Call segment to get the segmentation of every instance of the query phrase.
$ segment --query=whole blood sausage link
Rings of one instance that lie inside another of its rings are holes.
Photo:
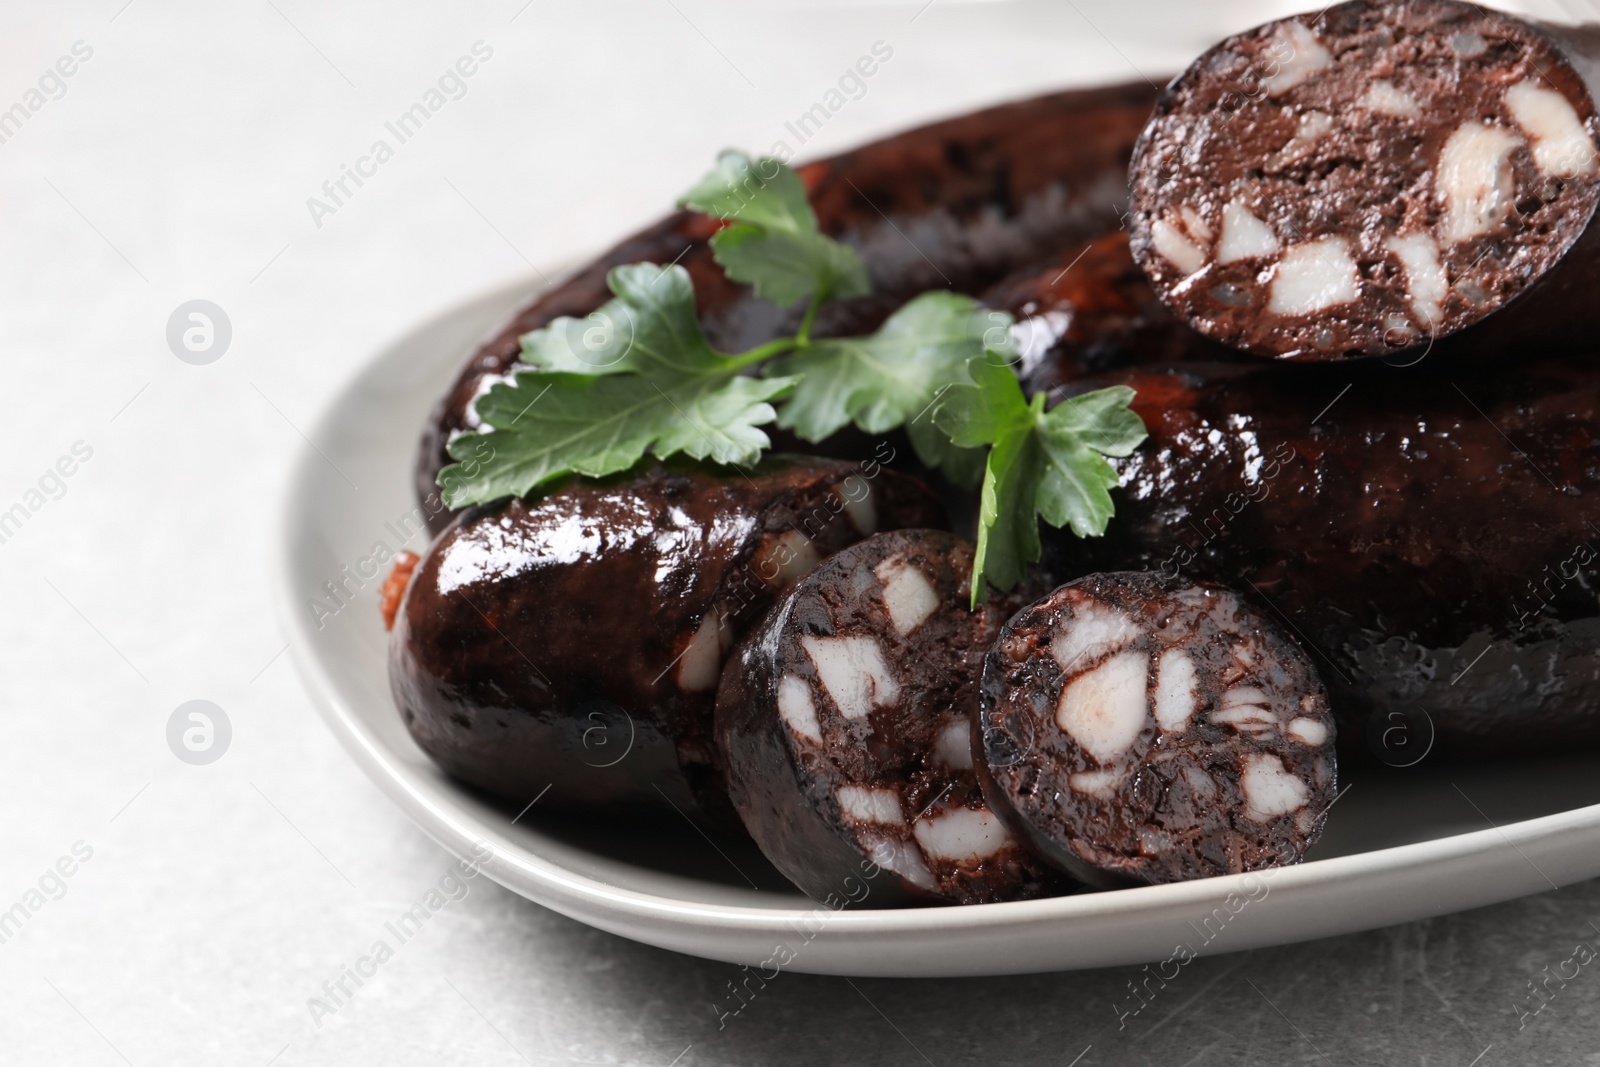
[[[390,687],[412,736],[447,772],[515,802],[529,800],[549,786],[546,805],[575,807],[629,803],[693,805],[731,822],[711,733],[711,712],[722,660],[738,638],[790,584],[829,554],[880,529],[938,524],[943,513],[924,487],[877,466],[779,455],[746,472],[672,464],[602,481],[574,481],[537,501],[514,500],[465,512],[427,549],[407,585],[390,643]]]
[[[1103,538],[1081,539],[1045,528],[1046,552],[1061,577],[1132,568],[1219,582],[1281,612],[1317,654],[1341,719],[1341,740],[1361,743],[1367,720],[1432,722],[1436,755],[1535,753],[1600,742],[1600,598],[1600,556],[1594,502],[1600,498],[1600,383],[1584,360],[1542,360],[1504,371],[1443,376],[1371,363],[1333,367],[1187,365],[1127,370],[1072,384],[1072,390],[1128,385],[1150,437],[1130,458],[1112,461],[1121,474],[1115,514]]]

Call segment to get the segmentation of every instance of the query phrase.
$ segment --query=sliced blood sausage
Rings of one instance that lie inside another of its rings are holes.
[[[574,481],[535,502],[518,499],[466,511],[427,551],[411,576],[391,638],[389,676],[396,702],[416,742],[453,776],[505,797],[524,802],[551,786],[544,804],[576,807],[643,801],[692,807],[692,792],[713,815],[730,816],[710,735],[713,699],[724,655],[783,589],[829,554],[881,528],[937,524],[941,511],[925,487],[873,465],[779,456],[743,473],[673,463],[605,481]]]
[[[823,231],[857,248],[867,267],[875,291],[868,297],[832,302],[821,312],[814,331],[818,337],[868,333],[913,295],[943,287],[974,295],[1020,265],[1039,259],[1074,238],[1099,232],[1127,205],[1126,164],[1156,93],[1141,83],[1067,92],[985,110],[899,134],[798,168]],[[680,263],[691,274],[703,330],[715,348],[739,352],[798,328],[800,309],[779,309],[754,298],[750,289],[727,281],[706,243],[718,225],[701,215],[678,211],[633,235],[526,304],[472,354],[423,427],[413,484],[436,533],[451,517],[438,501],[436,477],[449,458],[444,449],[453,435],[480,425],[470,402],[517,361],[521,336],[566,315],[582,320],[611,297],[604,280],[611,267],[634,262]]]
[[[1062,579],[1099,571],[1137,569],[1222,583],[1280,612],[1318,657],[1347,741],[1361,742],[1370,717],[1411,749],[1378,753],[1385,758],[1416,760],[1433,743],[1433,757],[1551,752],[1600,743],[1600,515],[1600,383],[1589,361],[1542,360],[1521,365],[1515,374],[1424,375],[1432,361],[1406,371],[1375,362],[1337,366],[1187,366],[1128,370],[1075,384],[1079,390],[1126,384],[1151,436],[1132,456],[1117,461],[1116,511],[1103,538],[1081,539],[1045,527],[1046,557]]]
[[[1072,242],[1052,258],[1019,271],[984,292],[980,298],[985,306],[1010,313],[1016,321],[1012,333],[1021,363],[1016,367],[1027,393],[1048,392],[1068,382],[1128,366],[1205,360],[1215,362],[1243,359],[1230,348],[1202,336],[1179,319],[1162,303],[1132,258],[1127,230],[1118,229],[1083,242]]]
[[[741,646],[724,670],[717,700],[716,731],[727,761],[730,796],[747,829],[774,865],[817,900],[844,896],[867,870],[868,907],[940,902],[972,903],[1033,897],[1069,889],[1069,882],[1025,849],[985,804],[973,770],[972,723],[980,661],[1003,616],[1001,607],[967,610],[973,547],[948,533],[914,530],[880,534],[836,554],[798,583]]]
[[[1317,836],[1335,793],[1334,729],[1326,692],[1307,656],[1270,620],[1223,587],[1162,580],[1146,572],[1088,575],[1023,609],[1006,624],[984,664],[981,692],[979,772],[990,804],[1036,847],[1084,881],[1101,886],[1168,882],[1247,871],[1298,861]]]
[[[1592,92],[1600,50],[1600,28],[1536,24],[1455,0],[1360,0],[1265,25],[1229,38],[1205,53],[1168,87],[1137,147],[1131,168],[1133,253],[1164,301],[1202,333],[1257,355],[1310,362],[1389,354],[1462,334],[1454,351],[1488,351],[1506,342],[1588,344],[1600,317],[1591,298],[1600,271],[1600,235],[1591,224],[1600,200],[1599,121]]]

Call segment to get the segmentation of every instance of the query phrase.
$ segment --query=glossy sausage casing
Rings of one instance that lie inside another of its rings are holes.
[[[528,801],[550,786],[545,803],[560,808],[667,800],[689,812],[698,798],[713,815],[728,815],[709,727],[722,656],[783,589],[822,558],[878,529],[938,524],[943,514],[926,489],[869,461],[858,463],[774,456],[755,469],[718,471],[677,463],[602,481],[575,481],[536,501],[516,500],[464,512],[426,552],[411,579],[390,641],[390,683],[404,719],[417,743],[453,776],[515,801]]]
[[[1163,304],[1132,258],[1127,230],[1115,229],[1082,243],[1073,241],[1047,260],[1022,269],[988,289],[979,297],[985,306],[1010,313],[1015,320],[1012,332],[1019,358],[1017,368],[1025,393],[1048,392],[1083,378],[1130,366],[1197,361],[1242,362],[1248,358],[1194,331]]]
[[[1019,266],[1051,254],[1066,242],[1105,230],[1127,206],[1126,164],[1157,93],[1142,83],[1054,94],[925,126],[798,168],[823,231],[857,248],[869,270],[873,295],[834,302],[824,309],[815,327],[818,337],[869,333],[909,298],[933,288],[976,294]],[[450,460],[444,449],[453,434],[479,425],[469,405],[490,378],[510,370],[520,353],[520,337],[562,316],[587,317],[611,297],[604,280],[611,267],[634,262],[680,263],[693,279],[701,325],[715,348],[740,352],[798,327],[799,309],[780,309],[755,299],[749,288],[727,281],[706,244],[717,225],[702,215],[678,211],[625,240],[564,280],[537,295],[474,352],[431,414],[419,442],[414,484],[419,501],[434,495],[437,474]],[[449,520],[449,513],[430,507],[435,532]]]
[[[1225,584],[1271,608],[1310,647],[1342,717],[1341,741],[1360,744],[1369,717],[1397,725],[1418,754],[1436,740],[1439,753],[1538,752],[1600,740],[1600,530],[1600,380],[1586,360],[1522,365],[1515,374],[1444,375],[1372,364],[1296,368],[1283,365],[1153,368],[1105,376],[1076,386],[1130,385],[1151,437],[1132,457],[1117,462],[1123,488],[1113,493],[1117,511],[1104,538],[1083,540],[1045,530],[1060,575],[1147,568]]]

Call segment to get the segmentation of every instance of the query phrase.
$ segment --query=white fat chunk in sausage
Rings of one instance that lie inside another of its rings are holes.
[[[1271,286],[1268,311],[1288,315],[1307,315],[1356,300],[1360,294],[1358,268],[1350,253],[1348,240],[1337,236],[1325,236],[1290,247],[1278,263]]]
[[[927,857],[959,862],[980,860],[996,854],[1012,843],[1011,836],[999,818],[990,811],[958,807],[918,821],[913,826],[913,835]]]
[[[1384,247],[1398,258],[1404,271],[1408,293],[1417,319],[1423,326],[1432,326],[1442,318],[1442,304],[1448,292],[1448,279],[1440,260],[1437,242],[1427,233],[1415,233],[1403,236],[1391,236],[1385,240]]]
[[[1196,766],[1185,766],[1182,770],[1183,777],[1198,798],[1208,798],[1216,795],[1218,790],[1217,782],[1208,772]]]
[[[1224,693],[1220,709],[1211,714],[1210,719],[1213,723],[1231,725],[1238,731],[1256,734],[1264,733],[1277,729],[1277,720],[1270,706],[1270,699],[1264,691],[1254,686],[1237,686]]]
[[[1512,209],[1516,192],[1509,154],[1523,141],[1504,130],[1475,122],[1467,122],[1453,132],[1441,152],[1435,184],[1444,210],[1440,227],[1442,240],[1452,244],[1490,233]]]
[[[883,585],[882,594],[885,607],[896,630],[902,636],[908,635],[931,616],[940,605],[940,597],[927,577],[916,567],[900,559],[891,558],[883,561],[874,569],[874,574]]]
[[[1320,746],[1326,742],[1328,737],[1327,727],[1321,722],[1313,719],[1305,718],[1295,718],[1288,724],[1287,731],[1290,736],[1307,745],[1314,747]]]
[[[719,680],[724,649],[720,632],[719,620],[716,612],[709,612],[703,619],[679,661],[677,675],[679,689],[690,692],[702,692],[714,688]]]
[[[1311,110],[1300,116],[1296,133],[1268,162],[1268,169],[1274,171],[1280,170],[1300,160],[1311,152],[1316,141],[1330,133],[1334,127],[1333,118],[1325,112]]]
[[[1211,242],[1213,235],[1212,230],[1199,211],[1191,206],[1185,205],[1180,208],[1180,214],[1183,220],[1185,230],[1195,238],[1203,242]]]
[[[1255,215],[1239,201],[1231,201],[1223,207],[1222,235],[1217,247],[1217,259],[1220,264],[1228,264],[1244,259],[1275,255],[1280,249],[1280,242],[1269,225]]]
[[[858,491],[852,483],[857,480],[853,477],[845,482],[842,495],[845,502],[845,511],[852,523],[863,536],[870,536],[876,532],[878,527],[878,518],[874,492],[872,485],[863,479],[859,479],[866,488]]]
[[[1514,119],[1531,141],[1534,159],[1541,172],[1556,177],[1571,177],[1593,173],[1596,168],[1596,148],[1576,110],[1565,95],[1529,79],[1512,86],[1506,91],[1504,100]]]
[[[1244,705],[1259,705],[1265,707],[1270,705],[1270,699],[1264,691],[1257,687],[1251,686],[1240,686],[1229,689],[1223,696],[1222,706],[1226,708]]]
[[[891,703],[899,696],[899,685],[886,663],[879,642],[869,637],[825,637],[806,635],[801,638],[802,645],[815,667],[824,687],[842,715],[852,720],[867,717],[874,707]]]
[[[1213,724],[1230,725],[1242,733],[1257,735],[1269,733],[1277,728],[1277,720],[1267,709],[1254,705],[1245,705],[1220,709],[1212,713],[1209,718]]]
[[[1158,724],[1164,731],[1179,731],[1185,729],[1196,707],[1197,674],[1193,661],[1183,649],[1170,649],[1162,654],[1159,664],[1155,713]]]
[[[1263,61],[1269,60],[1277,62],[1278,70],[1262,82],[1270,95],[1277,96],[1299,84],[1316,72],[1330,65],[1331,55],[1307,26],[1297,21],[1287,21],[1277,28],[1274,42],[1261,57]]]
[[[1246,800],[1246,816],[1258,822],[1269,822],[1278,816],[1300,810],[1309,800],[1309,787],[1285,768],[1280,758],[1271,754],[1256,753],[1246,757],[1240,784]]]
[[[764,582],[773,588],[782,588],[813,570],[821,561],[821,557],[812,541],[798,530],[790,530],[778,535],[769,534],[763,537],[756,556],[757,573]]]
[[[1068,783],[1070,788],[1076,792],[1101,798],[1110,798],[1129,774],[1128,766],[1122,766],[1093,771],[1078,772],[1069,775]]]
[[[902,877],[916,885],[932,890],[937,884],[916,846],[910,841],[893,838],[865,836],[858,838],[868,853],[873,863]]]
[[[945,766],[957,770],[972,769],[971,727],[965,720],[959,719],[949,723],[940,730],[935,749],[935,755]]]
[[[1094,670],[1078,676],[1065,686],[1059,700],[1056,715],[1057,725],[1102,765],[1109,764],[1126,755],[1148,722],[1147,658],[1142,652],[1130,651],[1116,655]]]
[[[1378,80],[1371,84],[1361,99],[1359,106],[1376,113],[1405,118],[1418,118],[1423,113],[1416,99],[1387,80]]]
[[[842,813],[856,821],[884,825],[905,825],[899,795],[891,789],[849,785],[842,785],[835,791]]]
[[[1164,219],[1157,219],[1152,223],[1151,232],[1152,242],[1157,253],[1186,275],[1194,274],[1207,265],[1207,253],[1203,248],[1188,237],[1181,230]]]
[[[795,734],[820,744],[823,739],[810,685],[807,681],[799,677],[786,674],[779,683],[777,698],[779,715]]]
[[[1051,654],[1064,672],[1072,672],[1081,664],[1119,650],[1140,635],[1139,626],[1130,617],[1116,609],[1089,601],[1073,604],[1073,617],[1064,629],[1052,639]]]

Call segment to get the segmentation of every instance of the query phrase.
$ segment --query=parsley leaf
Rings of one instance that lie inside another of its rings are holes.
[[[724,464],[754,462],[771,441],[758,427],[776,418],[770,403],[794,386],[792,377],[752,378],[738,373],[751,362],[712,351],[696,321],[692,283],[683,268],[636,264],[613,269],[607,281],[617,298],[603,307],[607,327],[585,341],[574,320],[560,320],[524,338],[524,354],[540,362],[540,369],[521,368],[476,399],[476,410],[489,432],[461,434],[448,445],[457,462],[438,476],[447,505],[453,508],[525,493],[567,472],[598,477],[628,469],[649,451],[661,459],[679,453]]]
[[[982,465],[982,451],[956,448],[934,424],[932,408],[949,388],[970,381],[967,364],[985,351],[986,339],[1004,345],[1009,335],[1010,315],[985,309],[970,297],[944,292],[928,292],[913,299],[889,317],[875,334],[866,337],[820,339],[773,362],[778,374],[804,373],[801,381],[779,412],[778,425],[809,441],[820,442],[853,421],[863,432],[877,434],[905,425],[920,459],[929,467],[942,467],[953,479],[974,485]]]
[[[1046,412],[1044,393],[1027,402],[1010,367],[1001,362],[1005,354],[987,354],[967,367],[973,384],[951,387],[935,415],[935,421],[958,447],[990,446],[983,482],[971,597],[974,607],[984,599],[986,581],[1004,591],[1013,588],[1041,553],[1037,516],[1057,527],[1068,526],[1080,537],[1103,535],[1114,508],[1108,491],[1118,484],[1118,474],[1105,457],[1126,457],[1147,437],[1143,423],[1128,407],[1135,391],[1121,385],[1067,399]]]
[[[960,484],[983,484],[971,599],[976,608],[990,585],[1011,590],[1041,553],[1038,518],[1086,537],[1103,535],[1113,510],[1110,492],[1119,479],[1106,457],[1128,456],[1147,436],[1125,386],[1087,393],[1046,410],[1043,394],[1026,401],[1012,365],[1011,317],[958,294],[929,291],[903,305],[870,337],[811,340],[811,328],[824,301],[871,291],[864,265],[854,250],[821,234],[800,179],[781,163],[729,152],[681,203],[729,223],[710,240],[717,261],[732,280],[753,285],[759,298],[784,306],[810,300],[797,331],[733,357],[713,350],[700,330],[688,271],[644,263],[618,267],[607,276],[614,298],[584,319],[562,317],[522,338],[522,362],[473,402],[485,430],[456,436],[447,449],[454,460],[437,478],[451,509],[524,494],[567,474],[600,477],[628,470],[649,452],[662,459],[679,453],[723,464],[754,462],[772,442],[759,427],[773,421],[817,443],[852,423],[868,434],[904,427],[921,461]],[[765,363],[762,378],[745,374]]]
[[[715,169],[681,198],[682,205],[732,223],[710,239],[715,259],[732,280],[753,285],[759,298],[786,308],[809,296],[816,305],[832,298],[865,295],[871,290],[864,264],[854,250],[821,234],[801,180],[793,171],[772,158],[754,161],[740,152],[723,152]]]

